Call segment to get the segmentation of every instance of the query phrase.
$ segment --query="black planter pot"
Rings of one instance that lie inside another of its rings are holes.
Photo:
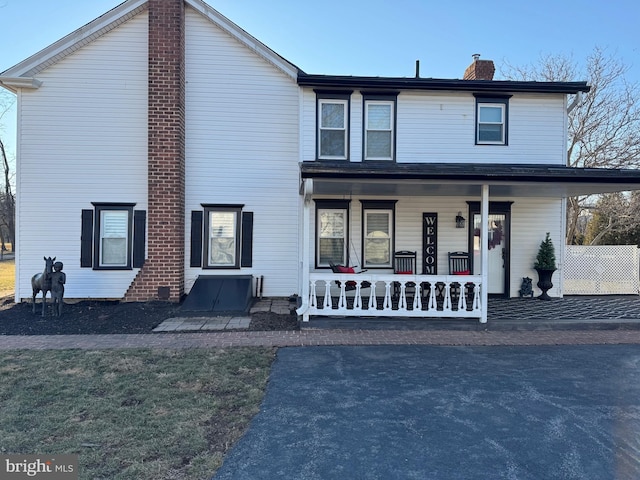
[[[538,273],[539,279],[537,286],[542,290],[542,294],[538,298],[542,300],[551,300],[551,297],[546,292],[553,287],[551,279],[555,269],[545,269],[535,268]]]

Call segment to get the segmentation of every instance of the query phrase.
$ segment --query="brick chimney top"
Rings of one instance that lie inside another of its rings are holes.
[[[467,68],[464,73],[463,80],[492,80],[495,72],[495,67],[492,60],[479,60],[480,54],[473,54],[473,62]]]

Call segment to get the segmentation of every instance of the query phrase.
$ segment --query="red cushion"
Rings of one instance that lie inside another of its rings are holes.
[[[453,272],[454,275],[469,275],[471,274],[470,270],[464,270],[466,271]]]
[[[340,274],[341,273],[355,273],[355,272],[354,268],[351,267],[347,267],[338,265],[337,268]]]
[[[396,271],[398,272],[394,272],[397,274],[413,274],[413,271]]]

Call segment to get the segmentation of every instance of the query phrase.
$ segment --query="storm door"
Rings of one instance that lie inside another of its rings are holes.
[[[489,207],[487,247],[488,245],[488,293],[494,295],[509,296],[510,266],[510,216],[511,202],[490,202]],[[469,202],[471,223],[469,235],[470,243],[469,248],[472,253],[472,266],[473,274],[481,275],[481,218],[479,202]]]

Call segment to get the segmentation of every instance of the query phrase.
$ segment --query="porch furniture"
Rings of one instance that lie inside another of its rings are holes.
[[[399,275],[416,275],[416,259],[417,251],[399,251],[394,253],[394,274]],[[394,282],[394,298],[399,298],[401,287],[399,282]],[[415,288],[415,282],[406,282],[406,287]]]
[[[449,275],[471,275],[470,266],[470,256],[468,252],[448,252],[449,266]],[[468,284],[455,283],[451,285],[451,294],[454,301],[459,297],[462,289],[466,290],[466,297],[469,297],[472,285]]]
[[[394,274],[416,274],[416,251],[399,251],[394,253]]]
[[[468,252],[448,252],[449,266],[449,275],[470,275],[470,256]]]
[[[346,274],[356,274],[362,273],[367,271],[365,269],[361,272],[355,272],[354,267],[347,267],[342,265],[338,265],[331,261],[328,261],[333,273]],[[349,291],[351,290],[355,290],[357,286],[357,281],[345,281],[345,290]],[[370,287],[370,282],[362,281],[361,284],[361,288],[366,288]],[[335,282],[339,288],[341,286],[341,282],[337,280]]]

